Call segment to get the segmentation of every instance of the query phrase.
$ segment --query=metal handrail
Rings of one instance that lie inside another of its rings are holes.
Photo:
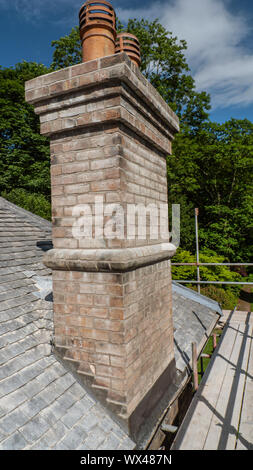
[[[241,282],[223,281],[200,281],[186,280],[182,280],[172,279],[175,281],[182,284],[220,284],[240,285],[253,285],[253,282]]]
[[[186,265],[193,266],[223,266],[221,265],[228,266],[253,266],[253,263],[206,263],[198,262],[184,263],[172,262],[171,265],[180,266],[188,266]]]

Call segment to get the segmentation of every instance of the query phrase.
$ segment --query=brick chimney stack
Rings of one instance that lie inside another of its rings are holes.
[[[36,78],[26,83],[26,100],[34,105],[36,113],[40,115],[41,133],[50,137],[51,159],[53,249],[46,254],[44,262],[53,272],[55,351],[74,368],[82,379],[136,439],[151,419],[154,424],[158,418],[162,398],[167,399],[175,377],[171,292],[170,260],[176,248],[160,234],[154,239],[151,225],[144,237],[133,236],[137,216],[129,227],[129,206],[154,207],[167,204],[166,156],[171,153],[171,144],[174,134],[179,131],[178,119],[158,93],[124,52],[83,63]],[[94,224],[89,232],[90,221]]]

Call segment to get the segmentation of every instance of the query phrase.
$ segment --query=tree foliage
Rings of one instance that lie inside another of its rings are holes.
[[[151,22],[144,20],[130,19],[125,29],[128,32],[134,34],[139,39],[141,46],[141,70],[143,74],[152,84],[156,88],[163,98],[176,113],[180,119],[181,123],[189,126],[194,129],[199,128],[202,122],[208,118],[208,112],[210,109],[210,96],[204,92],[198,93],[195,88],[195,83],[186,60],[185,53],[187,48],[187,44],[185,40],[180,40],[170,32],[169,32],[156,20]]]
[[[182,243],[190,249],[194,250],[194,238],[189,235],[189,228],[192,233],[194,215],[193,206],[200,208],[200,245],[211,249],[224,256],[228,260],[236,262],[245,261],[252,259],[253,224],[252,220],[253,210],[253,185],[251,176],[253,168],[253,124],[247,120],[231,120],[223,124],[207,122],[203,124],[197,135],[192,137],[191,133],[179,135],[175,142],[173,156],[168,158],[168,177],[169,199],[172,204],[182,200],[183,212],[191,207],[192,217],[191,226],[187,227],[182,217]]]
[[[0,69],[0,107],[1,111],[0,116],[0,192],[4,191],[8,192],[15,188],[21,188],[31,192],[37,192],[49,196],[50,194],[50,184],[49,167],[50,163],[48,139],[40,135],[39,119],[35,114],[32,106],[25,102],[24,95],[24,82],[34,77],[48,72],[47,68],[41,64],[22,62],[24,63],[17,64],[15,68]]]
[[[21,188],[17,188],[12,190],[9,192],[2,192],[1,196],[13,203],[39,216],[48,220],[51,220],[51,204],[47,197],[42,194],[32,193]]]
[[[241,276],[237,273],[232,271],[226,266],[200,266],[200,277],[202,281],[226,281],[231,282],[236,281],[240,282]],[[196,266],[172,266],[173,279],[184,280],[196,280]],[[205,263],[221,263],[225,262],[225,256],[219,255],[214,251],[206,248],[200,251],[200,262]],[[191,253],[190,251],[179,248],[173,258],[173,262],[178,263],[192,263],[196,262],[196,256]],[[238,288],[235,286],[235,292],[238,292]]]
[[[62,37],[57,40],[52,41],[52,47],[54,47],[52,67],[55,71],[56,70],[80,63],[82,60],[82,55],[80,35],[78,27],[74,27],[68,35]]]
[[[240,285],[235,285],[221,284],[217,285],[207,284],[201,284],[201,294],[205,295],[215,300],[225,309],[232,309],[237,305],[239,293],[241,288]],[[218,281],[239,282],[241,281],[241,277],[238,273],[234,272],[227,266],[200,266],[200,277],[201,281]],[[196,276],[197,272],[195,266],[172,266],[172,274],[173,280],[197,280]],[[204,248],[200,253],[200,262],[205,263],[222,263],[225,261],[225,257],[216,253],[215,251]],[[173,258],[173,263],[192,263],[196,262],[196,256],[189,251],[179,248]],[[191,287],[192,289],[197,290],[197,284],[186,284],[186,287]]]

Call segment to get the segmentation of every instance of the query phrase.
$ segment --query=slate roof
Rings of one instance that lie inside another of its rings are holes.
[[[111,417],[99,403],[78,381],[69,369],[52,353],[51,342],[53,330],[52,311],[52,287],[51,272],[42,263],[43,252],[51,247],[51,224],[44,220],[8,202],[0,196],[0,450],[36,449],[125,450],[135,449],[135,444]],[[176,366],[179,372],[185,372],[190,364],[192,342],[196,341],[200,351],[222,313],[217,303],[173,281],[173,317]]]
[[[183,286],[173,280],[172,284],[173,312],[174,339],[176,367],[181,372],[188,370],[191,363],[191,354],[192,342],[197,342],[197,352],[200,353],[221,315],[223,315],[220,305],[215,301],[192,290]]]
[[[115,450],[119,449],[126,450],[133,449],[136,445],[112,419],[107,412],[84,388],[67,368],[52,354],[50,342],[53,328],[52,315],[51,272],[42,265],[43,251],[50,247],[51,227],[50,223],[0,198],[0,450],[37,449],[74,449],[87,450],[104,449]]]

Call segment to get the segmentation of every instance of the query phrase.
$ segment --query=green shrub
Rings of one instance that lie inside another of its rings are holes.
[[[241,285],[226,285],[224,284],[217,287],[217,285],[203,285],[201,287],[201,293],[219,302],[223,309],[233,309],[238,302],[239,294],[241,289]],[[202,281],[219,281],[240,282],[242,278],[240,274],[230,270],[229,266],[200,266],[200,277]],[[173,280],[196,280],[197,276],[197,271],[195,266],[172,266],[172,276]],[[200,253],[200,262],[211,263],[222,263],[226,261],[224,257],[211,250],[204,249]],[[191,263],[196,262],[196,257],[188,251],[178,248],[176,255],[173,257],[172,262],[187,263]],[[194,290],[198,290],[196,284],[187,284],[186,287],[190,287]]]
[[[51,205],[48,199],[42,194],[30,193],[24,189],[18,188],[13,190],[9,192],[1,192],[1,196],[14,204],[23,208],[47,220],[51,220]]]
[[[236,295],[230,290],[210,285],[210,286],[205,287],[201,287],[201,294],[206,296],[218,302],[224,310],[233,310],[236,305],[237,305],[238,301],[238,295]]]

